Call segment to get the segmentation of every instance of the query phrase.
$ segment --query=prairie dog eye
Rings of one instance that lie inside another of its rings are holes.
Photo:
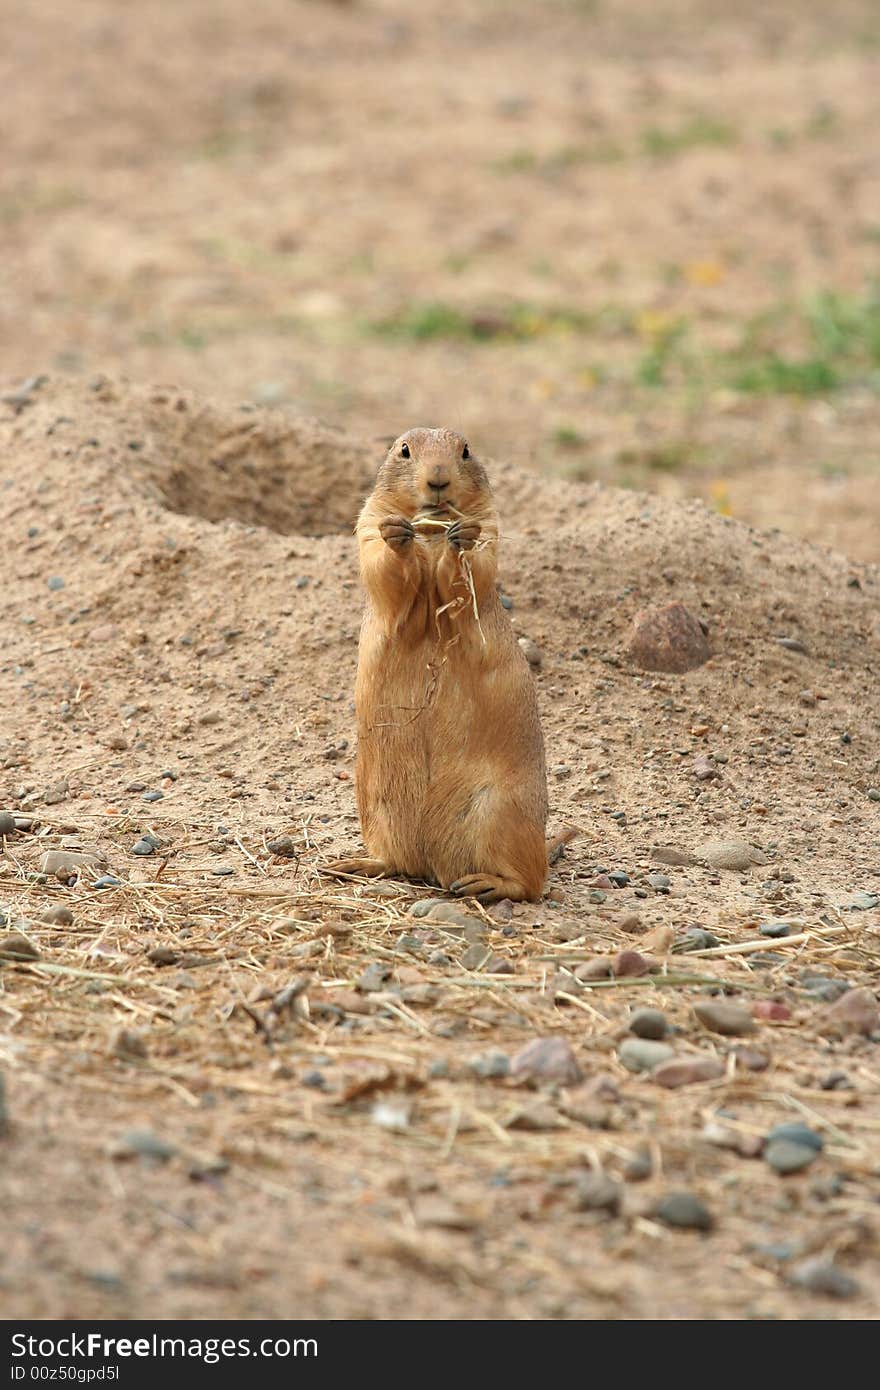
[[[400,454],[401,457],[406,459],[410,458],[410,453],[409,446],[404,442],[401,447]]]
[[[467,460],[470,456],[470,452],[469,447],[466,442],[462,451],[462,459]]]

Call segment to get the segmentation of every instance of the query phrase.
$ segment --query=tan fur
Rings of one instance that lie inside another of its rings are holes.
[[[359,738],[356,771],[358,809],[369,858],[339,861],[329,871],[420,878],[483,901],[540,898],[548,867],[545,833],[547,798],[543,743],[532,676],[495,588],[499,528],[486,474],[478,460],[463,457],[467,443],[451,430],[415,429],[393,444],[357,522],[361,570],[367,601],[360,641],[356,696]],[[459,525],[451,531],[414,530],[408,523],[428,513]],[[479,623],[465,572],[471,567]]]

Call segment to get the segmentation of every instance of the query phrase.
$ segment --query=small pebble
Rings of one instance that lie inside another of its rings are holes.
[[[113,1040],[113,1051],[116,1056],[125,1061],[144,1060],[148,1057],[148,1050],[146,1042],[142,1034],[134,1030],[122,1028],[118,1031]]]
[[[471,1059],[468,1064],[470,1069],[474,1074],[482,1079],[502,1079],[508,1077],[511,1069],[510,1058],[505,1054],[498,1051],[491,1051]]]
[[[20,932],[12,932],[0,938],[0,959],[24,961],[31,961],[40,959],[40,952],[36,945]]]
[[[753,1033],[756,1029],[754,1018],[745,1008],[736,1004],[712,999],[696,1001],[692,1006],[694,1015],[708,1030],[724,1036],[739,1036]]]
[[[657,972],[660,967],[657,961],[634,950],[626,950],[619,953],[612,961],[612,972],[615,977],[623,978],[628,977],[639,977]]]
[[[817,1294],[840,1299],[848,1299],[858,1296],[861,1292],[861,1287],[854,1278],[821,1257],[813,1257],[798,1264],[791,1272],[791,1281],[795,1286]]]
[[[233,866],[221,865],[213,868],[211,870],[212,875],[220,877],[233,875],[235,871]]]
[[[70,908],[62,904],[56,904],[46,909],[40,916],[39,920],[43,923],[67,926],[74,924],[74,915]]]
[[[582,983],[610,977],[612,972],[612,962],[610,957],[602,956],[582,963],[575,968],[574,975]]]
[[[848,1090],[853,1088],[853,1084],[845,1073],[840,1071],[834,1071],[819,1079],[819,1084],[821,1089],[834,1091],[839,1090]]]
[[[876,998],[872,991],[865,987],[848,990],[839,998],[821,1012],[818,1022],[818,1031],[824,1035],[841,1037],[854,1036],[870,1037],[880,1030],[880,1009]]]
[[[662,873],[649,873],[646,880],[648,885],[660,893],[668,893],[671,883],[668,876]]]
[[[160,790],[156,789],[154,790],[147,791],[142,794],[142,800],[152,803],[160,800],[164,798],[164,792]]]
[[[536,669],[540,667],[542,663],[542,653],[540,647],[533,641],[525,636],[518,639],[518,644],[530,666]]]
[[[783,1176],[800,1172],[814,1162],[819,1153],[814,1147],[783,1138],[766,1143],[763,1156],[770,1167]]]
[[[752,1005],[752,1013],[754,1017],[774,1021],[785,1021],[791,1019],[791,1012],[788,1006],[780,1001],[772,1000],[757,1000]]]
[[[781,921],[762,923],[759,928],[760,934],[766,937],[773,938],[783,938],[795,933],[800,929],[789,922]]]
[[[50,576],[47,581],[47,585],[50,591],[56,592],[65,588],[65,581],[63,577],[59,576]]]
[[[680,953],[712,949],[718,946],[721,942],[710,932],[700,927],[693,927],[688,929],[683,938],[675,942],[673,949],[674,953]]]
[[[636,1010],[629,1019],[629,1029],[636,1037],[649,1040],[660,1040],[667,1036],[670,1030],[670,1026],[668,1020],[662,1011],[649,1008]]]
[[[12,813],[7,811],[0,811],[0,836],[7,836],[12,834],[16,829],[15,819]]]
[[[121,880],[115,876],[107,874],[103,875],[93,882],[92,887],[96,889],[106,889],[121,886]]]
[[[124,1135],[114,1151],[114,1157],[140,1156],[159,1162],[166,1162],[176,1155],[177,1150],[174,1146],[151,1131],[130,1131]]]
[[[389,979],[391,972],[388,966],[374,960],[362,973],[356,982],[355,989],[363,993],[377,992],[384,989],[386,981]]]
[[[653,1172],[653,1164],[650,1154],[645,1151],[640,1151],[630,1156],[625,1163],[623,1170],[623,1175],[626,1181],[633,1182],[640,1182],[649,1179]]]
[[[655,1068],[651,1079],[668,1089],[676,1089],[687,1085],[720,1079],[725,1073],[725,1067],[721,1059],[710,1055],[685,1057],[669,1061]]]
[[[797,1122],[787,1122],[774,1127],[766,1136],[767,1144],[780,1140],[785,1140],[812,1148],[817,1153],[822,1151],[824,1147],[824,1141],[821,1135],[804,1124]]]
[[[714,1220],[706,1204],[694,1194],[686,1191],[671,1192],[662,1199],[655,1209],[655,1216],[665,1224],[674,1228],[710,1231],[714,1225]]]
[[[576,1057],[568,1041],[561,1037],[535,1038],[518,1051],[511,1060],[511,1075],[518,1082],[531,1084],[554,1083],[567,1086],[576,1085],[582,1078],[582,1073]]]
[[[279,857],[292,858],[297,856],[297,848],[293,839],[289,836],[283,836],[267,842],[267,848],[269,852]]]
[[[618,1049],[619,1060],[626,1069],[635,1073],[650,1072],[663,1063],[671,1061],[675,1057],[674,1049],[666,1043],[639,1038],[629,1038],[622,1041]]]
[[[131,852],[135,855],[142,856],[146,856],[154,854],[157,847],[155,841],[150,837],[145,836],[138,840],[132,847]]]
[[[756,865],[762,865],[768,862],[767,857],[761,850],[745,841],[734,839],[709,841],[697,847],[695,851],[699,858],[711,867],[729,871],[744,871]]]
[[[476,923],[477,919],[469,915],[454,904],[440,899],[431,898],[416,901],[409,907],[408,914],[414,917],[427,917],[439,922],[447,922],[457,925],[465,926]]]
[[[851,901],[850,906],[853,910],[871,910],[880,905],[880,895],[872,892],[863,892],[855,893]]]
[[[603,1173],[589,1173],[579,1178],[575,1189],[575,1204],[578,1211],[603,1211],[615,1216],[620,1212],[622,1192],[619,1184]]]
[[[880,789],[874,788],[873,787],[868,789],[867,795],[869,800],[873,802],[880,802]]]
[[[615,870],[610,872],[607,876],[614,885],[621,888],[629,885],[630,881],[630,877],[625,871]]]
[[[734,1054],[739,1066],[749,1071],[762,1072],[768,1068],[770,1059],[768,1054],[757,1049],[743,1046],[734,1048]]]
[[[177,964],[181,957],[179,952],[168,946],[156,946],[147,951],[147,958],[154,964],[158,966],[168,966]]]
[[[492,949],[484,944],[475,943],[468,946],[461,956],[461,964],[464,969],[471,971],[481,970],[492,958]]]

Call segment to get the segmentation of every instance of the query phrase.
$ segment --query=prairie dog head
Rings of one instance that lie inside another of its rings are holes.
[[[417,516],[454,517],[459,514],[469,516],[490,510],[492,506],[488,478],[483,466],[472,454],[466,439],[450,429],[413,428],[399,437],[391,447],[379,471],[376,488],[392,510],[412,519]]]

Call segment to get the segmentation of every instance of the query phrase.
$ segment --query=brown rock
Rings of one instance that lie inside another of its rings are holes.
[[[511,1075],[517,1082],[539,1085],[543,1083],[555,1083],[569,1086],[577,1084],[582,1078],[581,1070],[570,1044],[564,1037],[536,1038],[519,1050],[511,1060]]]
[[[40,953],[36,945],[20,932],[11,932],[0,939],[0,959],[31,961],[39,959]]]
[[[725,1066],[718,1058],[710,1056],[695,1057],[677,1059],[662,1064],[652,1071],[651,1076],[658,1084],[670,1089],[675,1089],[687,1085],[719,1079],[725,1072]]]
[[[742,1046],[734,1048],[734,1053],[738,1066],[750,1071],[761,1072],[767,1069],[771,1060],[768,1054],[757,1049]]]
[[[660,962],[650,957],[644,956],[639,952],[632,950],[626,950],[619,953],[612,962],[612,972],[615,977],[637,977],[657,973],[660,968]]]
[[[715,779],[720,777],[720,773],[718,769],[709,757],[705,755],[699,755],[694,760],[693,768],[695,779],[702,781],[706,781]]]
[[[869,1036],[880,1030],[880,1012],[876,998],[870,989],[863,987],[849,990],[833,1003],[821,1011],[818,1018],[818,1031],[824,1035],[841,1037],[855,1035]]]
[[[754,866],[765,865],[768,861],[767,856],[757,847],[738,839],[710,841],[696,847],[696,854],[712,868],[734,871],[744,871]]]
[[[740,1036],[752,1033],[756,1030],[756,1024],[751,1014],[740,1005],[718,1000],[697,1000],[693,1006],[693,1011],[697,1019],[709,1030],[724,1036]]]
[[[47,851],[43,856],[40,865],[40,872],[49,875],[56,875],[61,873],[71,876],[81,869],[91,869],[98,865],[102,865],[106,862],[99,854],[63,849]]]
[[[671,846],[655,846],[651,851],[651,857],[653,861],[672,866],[695,866],[700,862],[695,855],[687,851],[680,850]]]
[[[142,1061],[148,1057],[148,1050],[146,1042],[142,1034],[134,1030],[122,1028],[116,1034],[113,1041],[113,1052],[120,1059],[126,1061]]]
[[[576,966],[574,974],[579,981],[586,982],[610,977],[612,972],[612,959],[607,956],[600,956]]]
[[[641,610],[636,616],[627,652],[634,663],[645,670],[675,673],[683,673],[701,666],[712,654],[702,624],[681,602]]]
[[[544,1101],[536,1101],[528,1105],[518,1107],[505,1124],[508,1129],[541,1132],[557,1130],[566,1127],[566,1123],[554,1106]]]
[[[71,909],[62,903],[51,906],[40,914],[39,921],[47,924],[68,926],[74,924],[74,915]]]

